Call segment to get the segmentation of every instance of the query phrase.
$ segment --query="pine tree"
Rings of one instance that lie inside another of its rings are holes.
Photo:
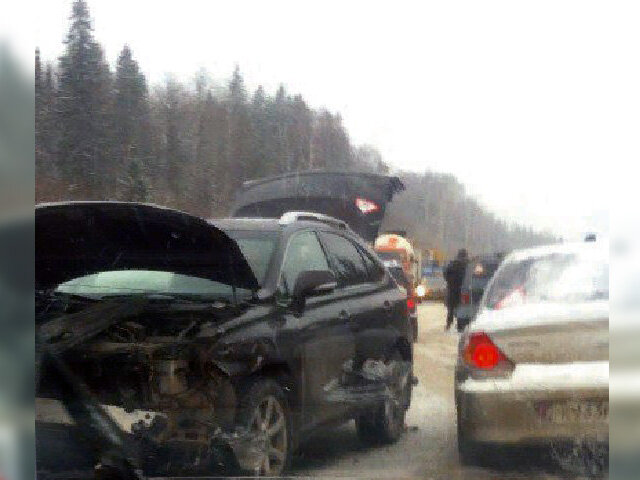
[[[35,85],[35,89],[36,111],[39,103],[39,97],[41,93],[42,89],[42,71],[40,53],[40,49],[36,46],[35,53],[35,72],[34,79]]]
[[[225,196],[230,202],[236,189],[245,179],[254,178],[254,167],[251,163],[251,144],[252,140],[251,121],[249,114],[246,89],[239,69],[236,65],[229,87],[228,109],[229,113],[229,149],[228,153],[229,179],[227,183],[228,189]]]
[[[339,115],[334,116],[329,112],[325,110],[320,113],[316,120],[313,134],[312,147],[313,155],[311,161],[312,168],[327,170],[346,170],[350,169],[353,163],[352,154],[352,147],[347,134],[343,126]]]
[[[263,87],[259,86],[252,97],[250,111],[252,130],[251,157],[250,161],[255,167],[254,174],[258,177],[262,177],[270,175],[273,171],[273,156],[270,150],[267,98]]]
[[[290,149],[292,162],[291,163],[291,170],[295,171],[306,170],[310,167],[310,152],[313,124],[313,120],[312,113],[303,99],[301,95],[296,95],[291,102],[290,107],[291,124],[288,133],[289,138],[288,143]]]
[[[43,119],[44,115],[43,94],[43,75],[39,48],[36,48],[35,53],[35,74],[34,78],[35,108],[35,152],[36,174],[39,174],[43,169],[45,155],[43,149]]]
[[[65,52],[59,59],[59,84],[57,98],[57,115],[60,126],[59,158],[66,180],[70,187],[70,196],[77,198],[105,198],[113,189],[115,174],[110,155],[110,123],[109,119],[110,89],[110,73],[101,48],[93,37],[91,21],[85,0],[76,0],[73,4],[70,29],[65,41]]]
[[[279,172],[290,172],[293,168],[293,154],[292,156],[289,140],[290,140],[291,118],[290,112],[289,97],[284,86],[280,85],[276,93],[274,104],[275,124],[275,150],[277,157],[276,161]]]
[[[43,68],[40,55],[40,51],[37,47],[35,61],[35,150],[36,176],[43,178],[56,176],[55,140],[57,129],[54,117],[55,95],[52,68],[51,64],[47,64],[44,70]]]
[[[211,91],[209,91],[203,105],[199,122],[197,140],[195,185],[195,201],[200,214],[206,217],[210,217],[222,212],[222,206],[220,193],[223,189],[226,176],[224,168],[227,144],[227,134],[228,130],[226,114],[226,110],[215,100]]]
[[[130,48],[125,45],[118,59],[114,87],[113,123],[114,127],[114,162],[117,166],[118,177],[117,192],[118,197],[127,200],[132,200],[131,195],[135,196],[137,200],[146,200],[140,193],[147,189],[141,187],[145,182],[144,174],[146,163],[151,153],[150,141],[149,116],[147,98],[147,89],[145,77],[140,71],[137,63],[133,58]]]
[[[187,186],[184,181],[188,170],[188,157],[184,148],[181,133],[182,116],[180,107],[180,86],[173,80],[167,81],[166,96],[164,103],[164,119],[166,127],[165,134],[166,141],[165,150],[166,179],[171,195],[175,198],[184,197],[184,192]]]

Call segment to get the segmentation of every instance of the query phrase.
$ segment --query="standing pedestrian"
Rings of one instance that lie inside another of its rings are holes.
[[[460,249],[457,254],[457,258],[450,262],[446,268],[444,274],[447,285],[447,316],[445,330],[449,330],[453,322],[456,307],[457,307],[460,302],[461,289],[467,265],[468,257],[466,249]]]

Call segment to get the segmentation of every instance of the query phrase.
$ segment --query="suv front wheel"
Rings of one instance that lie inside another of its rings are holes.
[[[254,437],[254,450],[251,473],[256,476],[272,477],[281,475],[289,465],[291,454],[291,418],[285,394],[277,382],[268,378],[254,380],[246,389],[242,397],[239,418],[240,425],[246,427],[249,434]]]

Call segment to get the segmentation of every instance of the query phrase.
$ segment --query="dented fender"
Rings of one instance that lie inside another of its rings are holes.
[[[224,373],[230,377],[250,375],[260,370],[266,365],[282,362],[282,358],[273,342],[267,339],[258,339],[254,340],[249,340],[239,343],[219,343],[212,348],[208,355],[211,362]]]

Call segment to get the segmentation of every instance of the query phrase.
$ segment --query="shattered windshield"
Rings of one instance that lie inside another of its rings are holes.
[[[71,280],[62,284],[57,288],[58,292],[94,298],[100,298],[114,296],[144,294],[155,294],[183,296],[213,300],[221,298],[233,299],[233,286],[201,278],[162,271],[134,270],[125,270],[123,271],[110,271],[93,274]],[[236,289],[236,295],[250,296],[250,290],[242,289]]]

